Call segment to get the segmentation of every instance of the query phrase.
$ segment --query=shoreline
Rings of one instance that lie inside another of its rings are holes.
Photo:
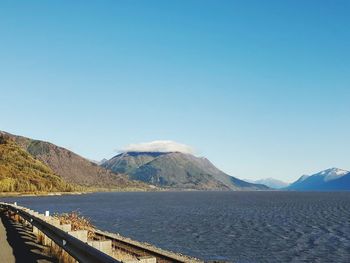
[[[35,193],[37,192],[31,193],[27,193],[9,192],[5,192],[7,193],[1,192],[0,194],[0,198],[3,197],[24,197],[49,196],[54,196],[73,195],[80,195],[92,193],[93,192],[41,192]]]
[[[158,190],[149,191],[151,190],[133,189],[108,189],[102,188],[100,189],[96,189],[84,191],[61,192],[0,192],[0,198],[3,197],[21,197],[52,196],[56,196],[75,195],[83,195],[102,192],[100,193],[107,192],[155,192]]]
[[[138,193],[139,192],[292,192],[294,191],[272,190],[246,190],[242,191],[222,190],[213,190],[191,189],[161,188],[145,189],[140,189],[130,188],[122,189],[114,188],[116,189],[100,188],[94,189],[89,189],[85,191],[60,192],[0,192],[0,198],[5,197],[28,197],[51,196],[55,196],[78,195],[83,195],[95,193],[122,192]]]

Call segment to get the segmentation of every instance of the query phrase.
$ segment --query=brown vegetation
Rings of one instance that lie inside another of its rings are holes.
[[[40,161],[36,159],[16,144],[9,136],[0,133],[0,192],[45,192],[60,191],[62,192],[75,190],[73,186],[65,182],[58,176],[47,166]]]
[[[88,238],[92,240],[94,233],[91,231],[94,227],[90,219],[83,216],[77,211],[72,211],[74,212],[59,214],[55,214],[54,217],[59,219],[60,220],[60,224],[71,224],[72,230],[72,231],[83,230],[88,230]]]
[[[29,138],[18,136],[2,132],[10,137],[25,151],[52,169],[52,171],[68,183],[70,183],[84,187],[96,189],[106,189],[122,191],[126,190],[130,191],[135,190],[148,190],[150,189],[148,185],[144,183],[131,180],[126,175],[112,172],[64,148],[45,141],[33,140]]]

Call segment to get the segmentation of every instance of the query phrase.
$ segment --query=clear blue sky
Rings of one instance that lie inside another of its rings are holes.
[[[184,1],[0,1],[0,112],[1,130],[49,141],[68,148],[88,158],[99,160],[113,155],[115,150],[129,144],[162,139],[173,140],[193,146],[199,154],[207,157],[222,170],[240,178],[254,178],[273,177],[292,182],[302,174],[315,172],[334,166],[350,170],[350,0],[246,1]]]

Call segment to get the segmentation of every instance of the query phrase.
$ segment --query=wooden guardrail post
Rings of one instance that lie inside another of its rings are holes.
[[[75,231],[68,231],[68,235],[69,234],[74,237],[80,240],[85,243],[89,242],[88,241],[88,231],[86,230],[77,230]]]
[[[33,225],[32,226],[32,232],[36,235],[38,236],[39,234],[39,229]],[[32,211],[31,214],[32,215],[36,217],[40,216],[39,215],[39,213],[34,211]]]
[[[102,241],[88,241],[88,244],[93,247],[94,247],[99,250],[111,256],[113,256],[112,245],[112,241],[110,240],[104,240]]]
[[[157,261],[155,257],[139,257],[136,259],[124,260],[123,263],[156,263]]]
[[[63,225],[58,225],[57,227],[62,230],[66,232],[70,232],[72,229],[71,224],[61,224]]]

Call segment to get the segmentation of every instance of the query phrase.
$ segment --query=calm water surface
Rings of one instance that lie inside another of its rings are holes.
[[[28,207],[40,212],[47,210],[51,212],[66,212],[78,210],[85,216],[89,217],[98,228],[119,233],[134,239],[151,243],[162,248],[198,257],[207,260],[224,260],[238,262],[350,262],[350,193],[313,193],[281,192],[164,192],[160,193],[99,193],[77,196],[2,198],[1,201],[17,201],[19,205]]]

